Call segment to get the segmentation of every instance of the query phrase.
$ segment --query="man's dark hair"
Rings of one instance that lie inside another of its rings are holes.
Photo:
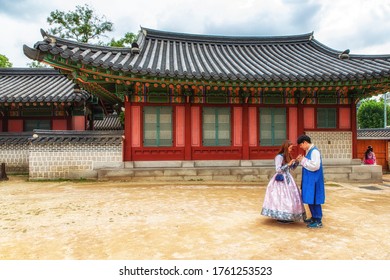
[[[298,145],[306,141],[307,143],[311,144],[311,138],[309,136],[305,135],[302,135],[298,137],[297,142]]]

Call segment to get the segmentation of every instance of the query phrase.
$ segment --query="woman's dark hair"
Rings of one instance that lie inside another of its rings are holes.
[[[293,145],[290,140],[285,140],[282,144],[278,153],[279,155],[280,153],[283,157],[283,164],[285,164],[291,161],[292,158],[291,155],[288,150],[289,146]]]
[[[368,146],[366,151],[365,154],[365,159],[369,158],[368,157],[368,154],[371,152],[373,152],[373,150],[372,146]]]

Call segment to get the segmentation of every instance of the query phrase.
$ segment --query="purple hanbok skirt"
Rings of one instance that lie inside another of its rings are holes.
[[[278,220],[291,221],[300,221],[306,219],[306,214],[305,209],[303,205],[300,191],[297,186],[291,174],[287,173],[283,173],[284,181],[275,181],[276,174],[272,177],[267,187],[262,209],[261,214]]]

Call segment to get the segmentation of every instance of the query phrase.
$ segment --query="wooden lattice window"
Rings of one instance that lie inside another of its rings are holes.
[[[336,108],[318,108],[317,111],[317,128],[336,128],[337,120],[337,115]]]
[[[230,121],[231,117],[230,108],[222,107],[203,107],[203,119],[202,123],[203,131],[203,146],[231,146],[231,123]]]
[[[173,145],[172,140],[172,108],[168,106],[148,106],[143,108],[143,145],[145,146],[154,147],[165,146],[165,147]]]
[[[259,119],[260,130],[259,128],[260,136],[260,141],[259,146],[277,146],[281,145],[286,138],[286,108],[261,108],[259,116],[260,120]]]
[[[51,120],[45,119],[30,119],[28,120],[24,120],[24,131],[32,131],[35,129],[43,129],[50,130],[51,128]]]

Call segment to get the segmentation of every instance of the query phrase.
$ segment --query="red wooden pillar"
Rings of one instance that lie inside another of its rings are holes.
[[[304,134],[304,110],[302,102],[301,104],[301,99],[298,95],[297,110],[297,133],[298,137],[303,134]],[[297,148],[297,154],[305,154],[305,152],[304,150],[299,148],[299,145]]]
[[[297,121],[297,132],[298,136],[302,135],[304,132],[304,119],[303,108],[303,104],[301,104],[301,102],[300,98],[298,98],[297,109],[297,116],[298,120]]]
[[[246,103],[243,105],[242,122],[242,159],[247,160],[249,159],[249,119],[248,106]]]
[[[191,105],[190,103],[186,103],[185,106],[185,144],[184,148],[185,150],[185,154],[184,156],[185,160],[192,160],[191,145]]]
[[[126,161],[130,161],[132,160],[132,156],[131,143],[132,143],[131,138],[131,128],[132,130],[131,123],[131,103],[127,101],[125,101],[125,118],[124,131],[123,148],[123,160]]]
[[[356,105],[355,98],[352,97],[351,100],[351,114],[350,112],[351,117],[351,121],[352,139],[352,158],[357,158],[357,126]]]

